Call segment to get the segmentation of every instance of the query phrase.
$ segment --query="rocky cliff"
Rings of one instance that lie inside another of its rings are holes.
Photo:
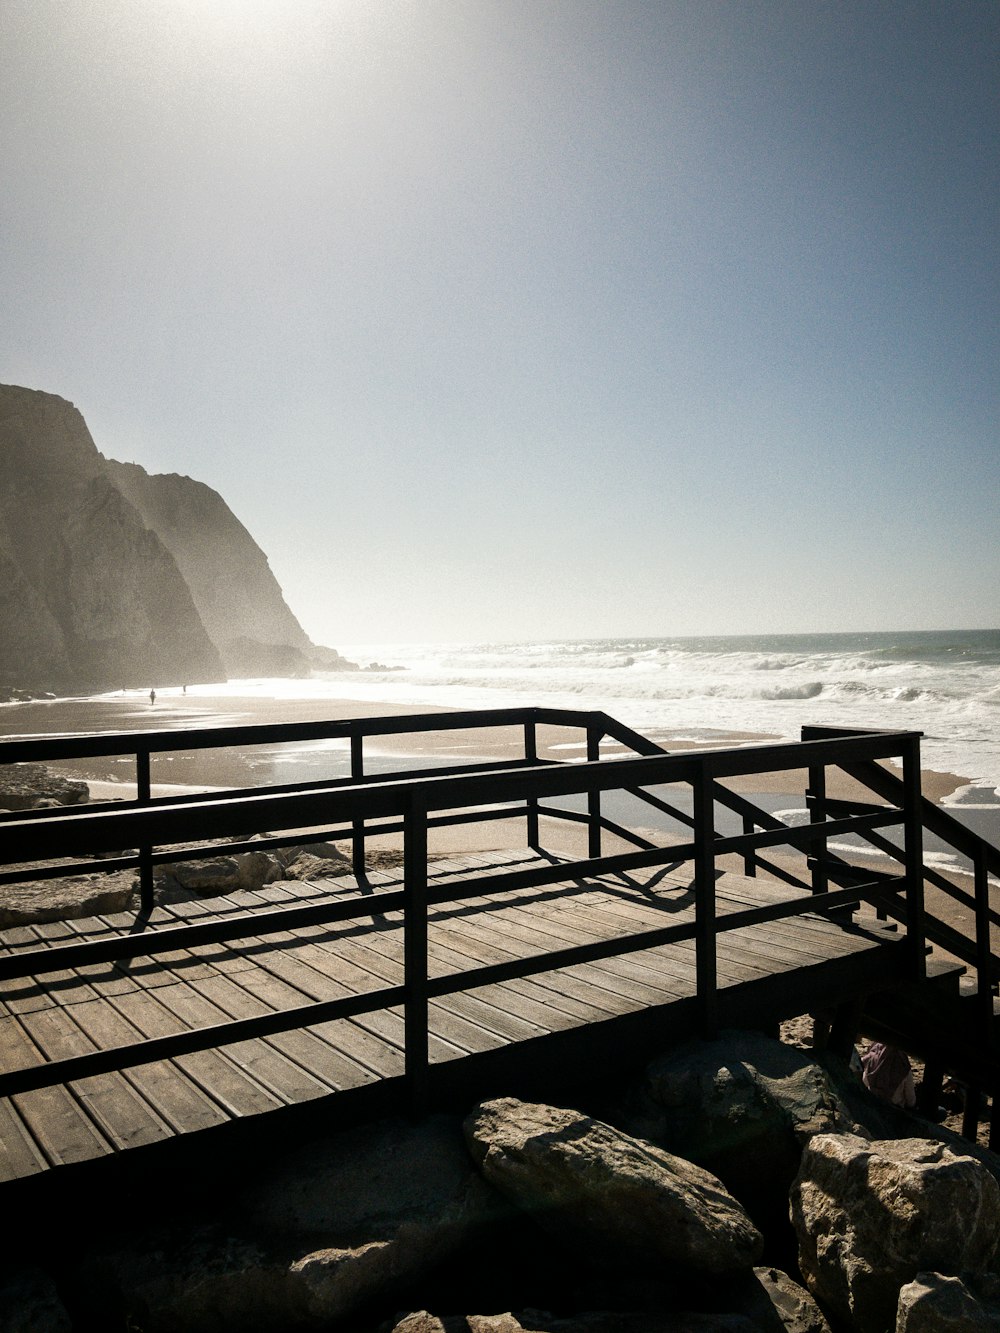
[[[288,607],[264,553],[217,492],[202,483],[176,474],[151,475],[138,465],[107,460],[106,469],[110,478],[172,555],[185,580],[206,630],[219,650],[228,676],[307,675],[316,650]]]
[[[287,606],[262,551],[216,493],[187,477],[150,475],[135,465],[110,462],[100,454],[80,413],[72,404],[51,394],[13,386],[0,388],[0,685],[65,691],[221,680],[235,675],[307,674],[312,664],[328,669],[349,665],[334,652],[313,645]]]

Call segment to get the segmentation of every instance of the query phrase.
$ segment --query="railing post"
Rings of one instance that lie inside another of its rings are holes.
[[[364,880],[366,869],[365,848],[366,850],[365,821],[362,817],[352,822],[352,866],[354,875],[359,884]],[[351,779],[356,782],[362,779],[364,775],[363,748],[363,734],[352,731],[350,739],[351,767]]]
[[[992,984],[993,958],[991,945],[990,896],[985,845],[981,843],[976,846],[974,858],[975,938],[978,1040],[989,1050],[992,1041],[994,1020]]]
[[[590,858],[599,858],[602,853],[601,796],[600,791],[589,791],[588,796],[588,854]],[[604,729],[590,719],[587,725],[587,762],[596,762],[600,759],[599,745]]]
[[[703,767],[693,783],[693,793],[695,904],[696,983],[701,1031],[706,1039],[714,1038],[717,1030],[717,987],[714,828],[714,798],[713,781]]]
[[[902,758],[904,793],[904,859],[906,882],[906,946],[908,951],[910,976],[916,980],[924,980],[926,973],[924,922],[923,836],[919,733],[906,737]]]
[[[140,904],[142,914],[148,916],[154,908],[154,885],[152,855],[152,846],[146,845],[138,849],[139,863]],[[147,805],[151,798],[150,753],[148,749],[136,748],[136,773],[137,799],[140,804]]]
[[[808,787],[806,793],[806,805],[810,823],[821,824],[826,822],[826,769],[822,764],[808,768]],[[829,886],[829,866],[826,833],[817,833],[814,841],[809,845],[810,849],[812,888],[814,894],[827,893]]]
[[[537,797],[528,797],[527,802],[527,844],[530,849],[540,851],[538,804]],[[526,719],[524,725],[524,741],[525,759],[528,764],[537,764],[537,729],[534,719]]]
[[[405,1071],[411,1115],[419,1117],[426,1111],[429,1064],[428,1052],[427,869],[427,810],[415,793],[404,815],[404,985],[406,994],[404,1012]]]
[[[743,857],[744,867],[744,872],[747,877],[756,877],[757,867],[757,860],[756,849],[750,845],[744,853]],[[756,825],[751,817],[744,815],[742,821],[742,831],[744,836],[749,837],[755,833]]]

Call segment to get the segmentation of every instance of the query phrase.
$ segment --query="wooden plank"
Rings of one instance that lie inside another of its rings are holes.
[[[331,1048],[333,1067],[337,1067],[337,1057],[369,1071],[373,1078],[391,1078],[402,1072],[402,1059],[401,1052],[358,1025],[355,1021],[341,1019],[310,1026],[304,1030],[315,1035]],[[283,978],[262,969],[240,975],[239,984],[274,1007],[294,1007],[314,998],[299,990]]]
[[[483,1028],[469,1019],[460,1005],[445,999],[430,1003],[430,1030],[433,1037],[446,1042],[457,1050],[469,1053],[491,1050],[504,1043],[491,1028]],[[361,965],[374,969],[384,982],[390,985],[398,983],[402,977],[402,941],[394,948],[387,932],[374,931],[370,937],[371,942],[368,946],[358,940],[340,941],[340,950],[345,957],[353,958]]]
[[[556,970],[547,967],[536,975],[545,984],[558,989],[566,978],[578,988],[577,994],[585,999],[589,988],[596,988],[598,1003],[614,1003],[617,1008],[625,1001],[627,1011],[652,1003],[657,1004],[664,1002],[664,990],[646,984],[642,979],[637,980],[632,969],[629,976],[610,965],[614,960],[602,960],[594,963],[580,963]],[[453,932],[490,942],[500,936],[513,946],[529,946],[519,950],[519,957],[541,956],[544,952],[573,943],[588,943],[592,937],[570,936],[565,933],[558,937],[541,938],[533,925],[524,926],[514,920],[506,920],[500,932],[494,923],[485,927],[472,918],[465,917],[453,924]]]
[[[284,1103],[240,1068],[238,1062],[224,1052],[210,1050],[177,1057],[175,1062],[200,1088],[231,1116],[238,1118],[276,1109]],[[117,1009],[147,1037],[162,1036],[188,1030],[187,1025],[161,1001],[159,988],[155,991],[138,991],[117,997],[112,1001]]]
[[[175,1064],[169,1061],[157,1061],[131,1067],[121,1075],[145,1098],[163,1120],[177,1133],[191,1132],[225,1123],[230,1117],[210,1098]],[[125,1019],[110,1002],[94,1001],[75,1006],[73,1017],[100,1048],[107,1049],[132,1043],[145,1035]]]
[[[260,1085],[267,1089],[279,1100],[287,1104],[293,1104],[327,1094],[330,1090],[328,1085],[285,1056],[271,1044],[259,1038],[226,1045],[220,1048]],[[195,1029],[224,1022],[228,1014],[186,983],[160,990],[158,997],[188,1028]]]
[[[508,937],[519,939],[530,945],[529,955],[574,945],[590,943],[607,937],[592,929],[582,929],[570,921],[568,912],[562,911],[555,917],[536,915],[526,908],[504,907],[501,915],[491,914],[491,923],[494,929]],[[590,965],[600,973],[614,978],[617,989],[624,982],[650,1003],[659,1004],[678,997],[678,991],[669,987],[660,971],[626,957],[618,957],[612,960],[605,959]]]
[[[374,1075],[366,1068],[333,1051],[331,1047],[307,1030],[295,1030],[266,1038],[267,1042],[322,1082],[332,1091],[340,1091],[374,1081]],[[217,975],[211,978],[192,982],[193,987],[228,1015],[238,1020],[281,1010],[282,1004],[272,1006],[229,977]]]
[[[72,1082],[68,1086],[71,1093],[105,1137],[117,1151],[163,1140],[173,1134],[171,1129],[120,1074],[110,1073]],[[22,1021],[29,1036],[50,1060],[57,1060],[87,1053],[98,1048],[91,1038],[76,1025],[71,1009],[51,1009],[26,1015]]]
[[[40,1173],[48,1168],[48,1162],[10,1099],[0,1099],[0,1182],[7,1182]]]
[[[499,990],[535,1003],[544,1011],[552,1010],[583,1023],[601,1020],[610,1016],[614,1011],[587,1001],[579,1000],[538,982],[535,978],[522,978],[499,984]],[[484,945],[477,945],[467,937],[456,937],[446,946],[438,940],[433,952],[431,976],[470,970],[480,965],[512,960],[515,955]],[[561,1019],[553,1019],[558,1027],[564,1026]]]
[[[63,1165],[99,1157],[111,1152],[112,1146],[77,1103],[66,1088],[58,1085],[17,1095],[10,1100],[19,1117],[50,1165]],[[44,1062],[42,1052],[22,1029],[17,1018],[4,1018],[0,1048],[4,1071],[32,1066]]]

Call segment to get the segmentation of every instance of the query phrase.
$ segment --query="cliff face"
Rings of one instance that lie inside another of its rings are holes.
[[[263,552],[214,490],[185,476],[148,474],[139,466],[106,460],[98,451],[80,413],[67,401],[47,393],[0,385],[0,684],[62,690],[85,690],[221,680],[229,676],[306,675],[314,665],[328,670],[351,666],[334,651],[313,645],[287,606]]]
[[[205,628],[221,654],[228,676],[240,676],[309,674],[311,642],[288,607],[263,551],[214,489],[176,473],[152,475],[136,464],[106,461],[107,474],[171,554],[187,584]]]
[[[0,641],[0,682],[56,689],[98,689],[155,682],[220,680],[224,675],[221,659],[202,623],[187,586],[171,554],[112,483],[81,415],[69,402],[47,393],[0,385],[0,609],[4,631]]]

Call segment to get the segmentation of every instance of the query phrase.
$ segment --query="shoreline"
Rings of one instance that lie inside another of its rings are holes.
[[[157,693],[155,705],[141,692],[6,704],[0,712],[0,735],[3,739],[166,729],[192,729],[364,718],[443,714],[454,710],[443,707],[422,708],[374,702],[189,693],[175,687]],[[523,754],[523,734],[517,726],[377,737],[366,742],[365,756],[378,761],[393,759],[438,763],[512,758]],[[200,751],[161,757],[158,786],[203,789],[256,784],[268,762],[266,754],[243,766],[242,781],[233,781],[235,763],[221,751]],[[772,734],[702,729],[704,736],[693,737],[689,726],[674,730],[652,728],[645,734],[671,752],[764,745],[782,739]],[[809,776],[804,770],[789,770],[781,773],[749,775],[725,783],[742,794],[765,793],[803,800]],[[318,743],[278,743],[265,747],[272,770],[295,765],[306,755],[318,769],[320,755],[339,756],[350,750],[347,739]],[[539,759],[574,760],[585,755],[585,743],[578,728],[540,727],[538,741]],[[923,767],[922,793],[938,805],[973,783],[973,778]],[[830,772],[829,794],[840,799],[858,795],[859,787],[844,775]],[[126,784],[130,760],[111,760],[111,771],[93,774],[93,780]],[[61,761],[57,766],[80,776],[110,761]],[[601,743],[602,758],[628,754],[627,748],[607,739]],[[168,761],[176,767],[169,775],[161,770]]]

